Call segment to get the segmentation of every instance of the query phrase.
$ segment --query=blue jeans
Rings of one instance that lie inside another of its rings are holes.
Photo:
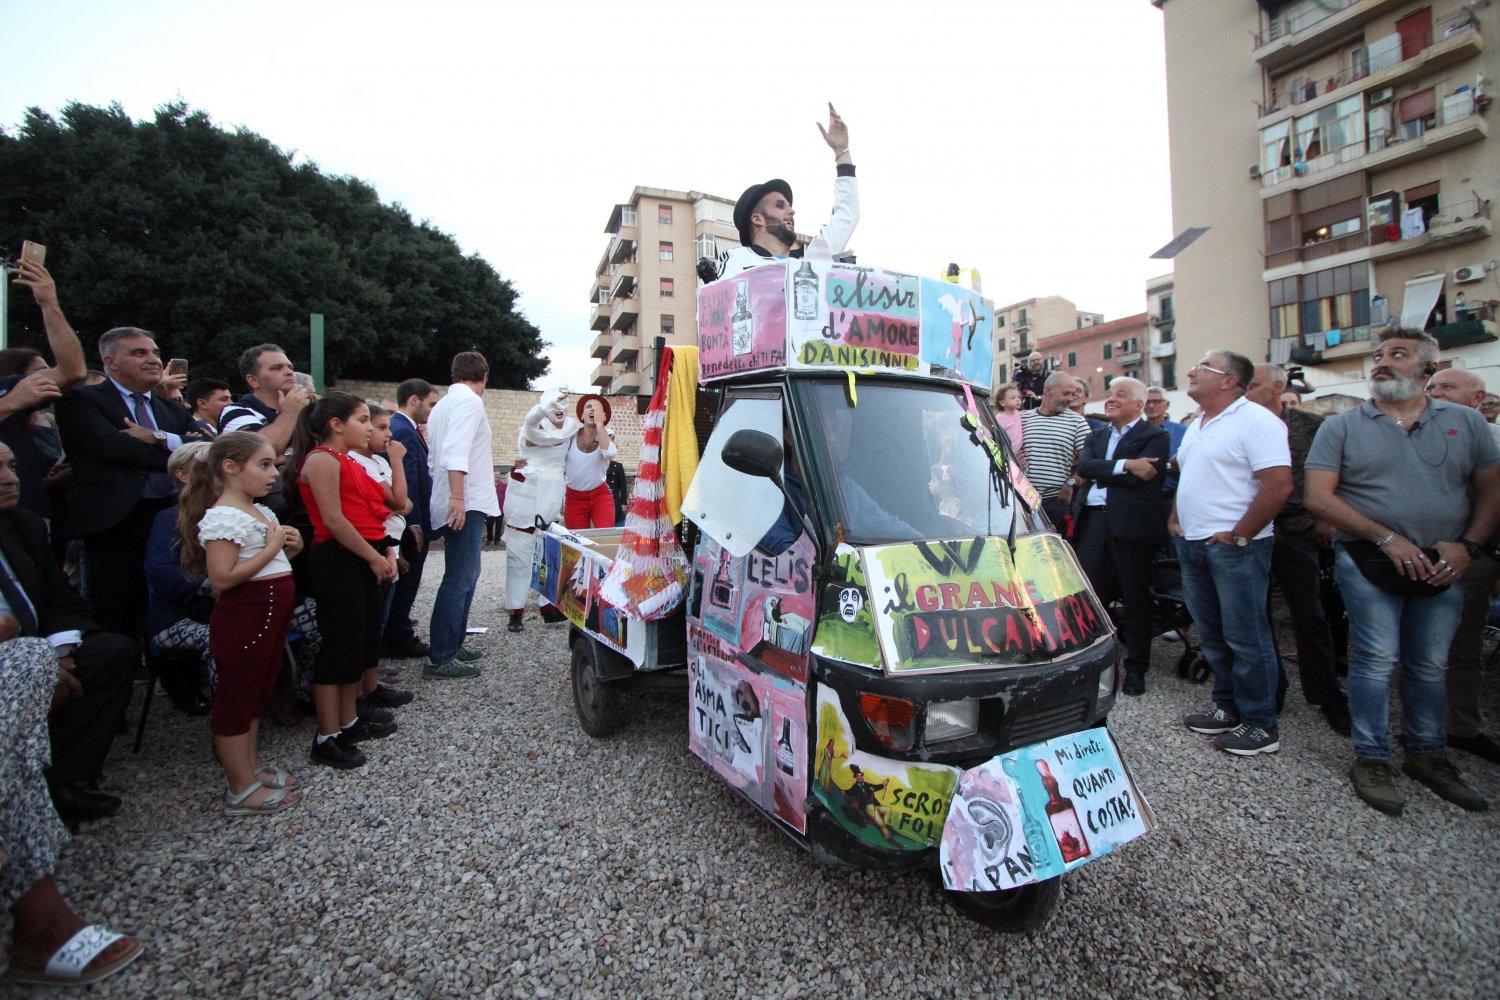
[[[443,529],[444,547],[444,574],[435,598],[430,624],[429,655],[432,663],[440,665],[452,660],[462,646],[466,632],[469,612],[479,576],[486,515],[479,511],[471,510],[466,512],[464,527],[456,531],[450,528]]]
[[[1270,536],[1244,546],[1175,539],[1186,603],[1198,630],[1203,653],[1214,675],[1213,700],[1216,706],[1239,717],[1243,723],[1269,728],[1277,725],[1275,700],[1280,670],[1265,614],[1273,540]]]
[[[1388,736],[1390,681],[1398,666],[1401,671],[1401,695],[1408,750],[1422,752],[1441,750],[1446,746],[1446,675],[1449,647],[1463,611],[1464,587],[1455,584],[1436,596],[1417,598],[1393,596],[1367,580],[1341,545],[1337,547],[1335,575],[1345,602],[1350,626],[1348,692],[1354,750],[1360,758],[1387,760],[1391,752]]]

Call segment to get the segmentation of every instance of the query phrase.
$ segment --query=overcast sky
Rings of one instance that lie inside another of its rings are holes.
[[[831,99],[847,122],[861,184],[862,218],[851,245],[862,263],[934,275],[950,260],[982,271],[985,295],[999,304],[1056,293],[1111,319],[1145,310],[1144,281],[1171,268],[1147,257],[1172,235],[1161,14],[1146,0],[992,0],[938,5],[864,0],[780,2],[450,2],[92,2],[0,0],[7,52],[0,97],[0,124],[11,130],[31,105],[54,113],[69,101],[121,105],[137,120],[180,98],[226,127],[245,127],[337,174],[356,175],[486,259],[519,290],[521,309],[549,341],[554,373],[540,382],[582,388],[591,369],[588,291],[611,209],[638,185],[711,192],[734,198],[750,183],[785,176],[795,189],[800,230],[815,231],[832,206],[832,157],[816,129]]]

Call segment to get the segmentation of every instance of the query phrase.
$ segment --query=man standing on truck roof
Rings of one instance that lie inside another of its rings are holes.
[[[786,180],[777,178],[747,188],[735,205],[733,220],[743,246],[728,250],[720,256],[718,274],[720,278],[777,260],[802,257],[803,249],[797,246],[792,191]],[[828,127],[817,126],[835,155],[836,171],[835,199],[832,217],[819,234],[833,254],[843,252],[857,224],[859,217],[858,189],[850,153],[847,127],[830,102]]]

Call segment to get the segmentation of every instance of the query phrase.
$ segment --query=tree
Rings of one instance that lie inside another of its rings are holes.
[[[374,188],[355,177],[329,177],[251,132],[222,130],[204,113],[179,102],[159,108],[153,121],[132,122],[117,103],[105,108],[72,103],[56,119],[33,107],[14,136],[0,131],[0,247],[14,253],[24,238],[45,244],[68,316],[86,343],[111,326],[132,325],[152,330],[166,354],[190,358],[195,373],[235,376],[237,353],[258,342],[282,344],[300,368],[308,364],[307,315],[316,311],[326,316],[326,375],[385,380],[416,376],[445,384],[454,352],[476,348],[489,359],[491,386],[520,389],[549,369],[538,329],[515,310],[516,290],[478,255],[465,256],[454,239],[396,206],[382,205]],[[12,341],[16,346],[45,344],[39,312],[25,295],[12,295]]]

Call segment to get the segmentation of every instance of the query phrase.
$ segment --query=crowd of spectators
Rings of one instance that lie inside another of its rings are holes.
[[[33,982],[89,982],[110,974],[141,954],[141,941],[86,923],[70,910],[51,875],[68,832],[117,813],[123,800],[106,789],[104,767],[139,676],[161,685],[179,710],[207,717],[226,785],[222,807],[226,816],[263,815],[297,807],[304,793],[291,769],[257,760],[257,734],[262,716],[293,725],[304,715],[317,719],[309,760],[342,769],[368,761],[359,744],[395,733],[395,712],[414,695],[394,685],[400,669],[381,660],[427,656],[426,677],[474,676],[479,655],[461,647],[478,560],[447,560],[457,588],[434,623],[445,648],[434,662],[411,617],[428,549],[439,534],[456,547],[481,540],[485,513],[497,513],[482,405],[488,363],[470,351],[456,357],[451,405],[468,402],[460,425],[441,419],[440,390],[419,378],[401,382],[391,409],[336,391],[321,396],[277,344],[259,344],[242,353],[234,380],[189,375],[187,360],[164,361],[155,335],[138,327],[119,326],[98,337],[99,371],[87,369],[85,347],[64,318],[53,279],[41,264],[26,260],[5,276],[37,301],[45,325],[47,348],[0,350],[0,661],[8,695],[0,714],[0,757],[5,805],[0,811],[0,902],[14,915],[11,977]],[[444,486],[435,526],[429,511],[434,487],[425,431],[435,407]],[[465,525],[462,504],[445,504],[452,486],[481,461],[472,490],[480,515]],[[449,449],[444,428],[462,438]]]
[[[1161,567],[1173,566],[1213,682],[1210,707],[1185,718],[1187,729],[1212,736],[1218,749],[1248,758],[1281,748],[1280,722],[1289,683],[1282,660],[1294,661],[1303,698],[1352,746],[1351,784],[1356,795],[1376,810],[1399,815],[1405,803],[1390,766],[1389,695],[1397,677],[1403,705],[1403,772],[1449,801],[1476,812],[1489,805],[1465,783],[1447,753],[1451,747],[1500,764],[1500,746],[1481,719],[1482,642],[1500,569],[1496,546],[1500,515],[1500,407],[1477,374],[1437,365],[1438,344],[1423,332],[1391,328],[1381,334],[1372,356],[1368,401],[1347,412],[1325,417],[1301,405],[1309,389],[1299,374],[1224,350],[1209,351],[1188,373],[1188,394],[1197,408],[1182,424],[1170,420],[1166,394],[1129,377],[1112,380],[1100,420],[1082,417],[1083,384],[1065,372],[1018,371],[1038,398],[1009,436],[1051,522],[1070,540],[1098,597],[1117,608],[1124,655],[1123,694],[1145,693],[1157,592],[1176,593]],[[1294,650],[1277,648],[1271,597],[1279,590],[1294,634]],[[1017,383],[995,393],[997,409],[1008,413],[1027,390]]]

